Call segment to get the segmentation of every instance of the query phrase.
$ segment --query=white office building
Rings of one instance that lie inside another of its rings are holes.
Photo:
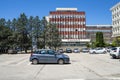
[[[112,26],[113,24],[112,33],[112,37],[119,37],[120,35],[120,2],[115,5],[110,9],[112,13]]]

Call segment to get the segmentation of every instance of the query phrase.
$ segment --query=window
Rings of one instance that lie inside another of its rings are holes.
[[[48,50],[48,54],[53,55],[54,55],[55,52],[52,50]]]
[[[78,29],[75,29],[75,31],[78,31]]]
[[[46,50],[41,50],[41,54],[46,54],[47,53]]]
[[[35,51],[34,53],[36,54],[40,54],[40,51]]]

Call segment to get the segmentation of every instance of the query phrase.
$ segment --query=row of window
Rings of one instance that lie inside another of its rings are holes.
[[[120,25],[120,19],[118,20],[116,20],[111,23],[114,25]]]
[[[55,51],[51,50],[43,50],[39,51],[35,51],[36,54],[51,54],[51,55],[55,54]]]
[[[85,18],[85,15],[50,15],[50,18]]]
[[[85,28],[59,28],[59,31],[85,31]]]
[[[111,30],[114,32],[119,32],[120,30],[120,26],[118,27],[116,27]]]
[[[86,38],[86,35],[61,35],[61,38],[64,39],[82,39]]]
[[[86,24],[85,21],[78,21],[80,22],[76,21],[75,22],[69,21],[71,22],[63,21],[58,22],[60,21],[53,21],[50,23],[57,24],[67,25],[65,24],[70,25],[76,25],[74,24],[81,25]]]
[[[116,14],[112,15],[113,19],[115,19],[120,18],[120,11]]]
[[[111,32],[111,30],[85,30],[88,32]]]
[[[82,42],[67,42],[65,43],[66,42],[62,43],[62,46],[86,46],[86,43]]]

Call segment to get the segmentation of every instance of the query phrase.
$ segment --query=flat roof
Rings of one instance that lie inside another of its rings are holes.
[[[120,5],[120,2],[119,2],[116,4],[111,8],[109,9],[112,10],[118,6]]]
[[[56,8],[56,11],[77,11],[77,8]]]

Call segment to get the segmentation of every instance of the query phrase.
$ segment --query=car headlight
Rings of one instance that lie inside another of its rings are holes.
[[[64,57],[69,58],[69,56],[68,55],[64,55]]]

